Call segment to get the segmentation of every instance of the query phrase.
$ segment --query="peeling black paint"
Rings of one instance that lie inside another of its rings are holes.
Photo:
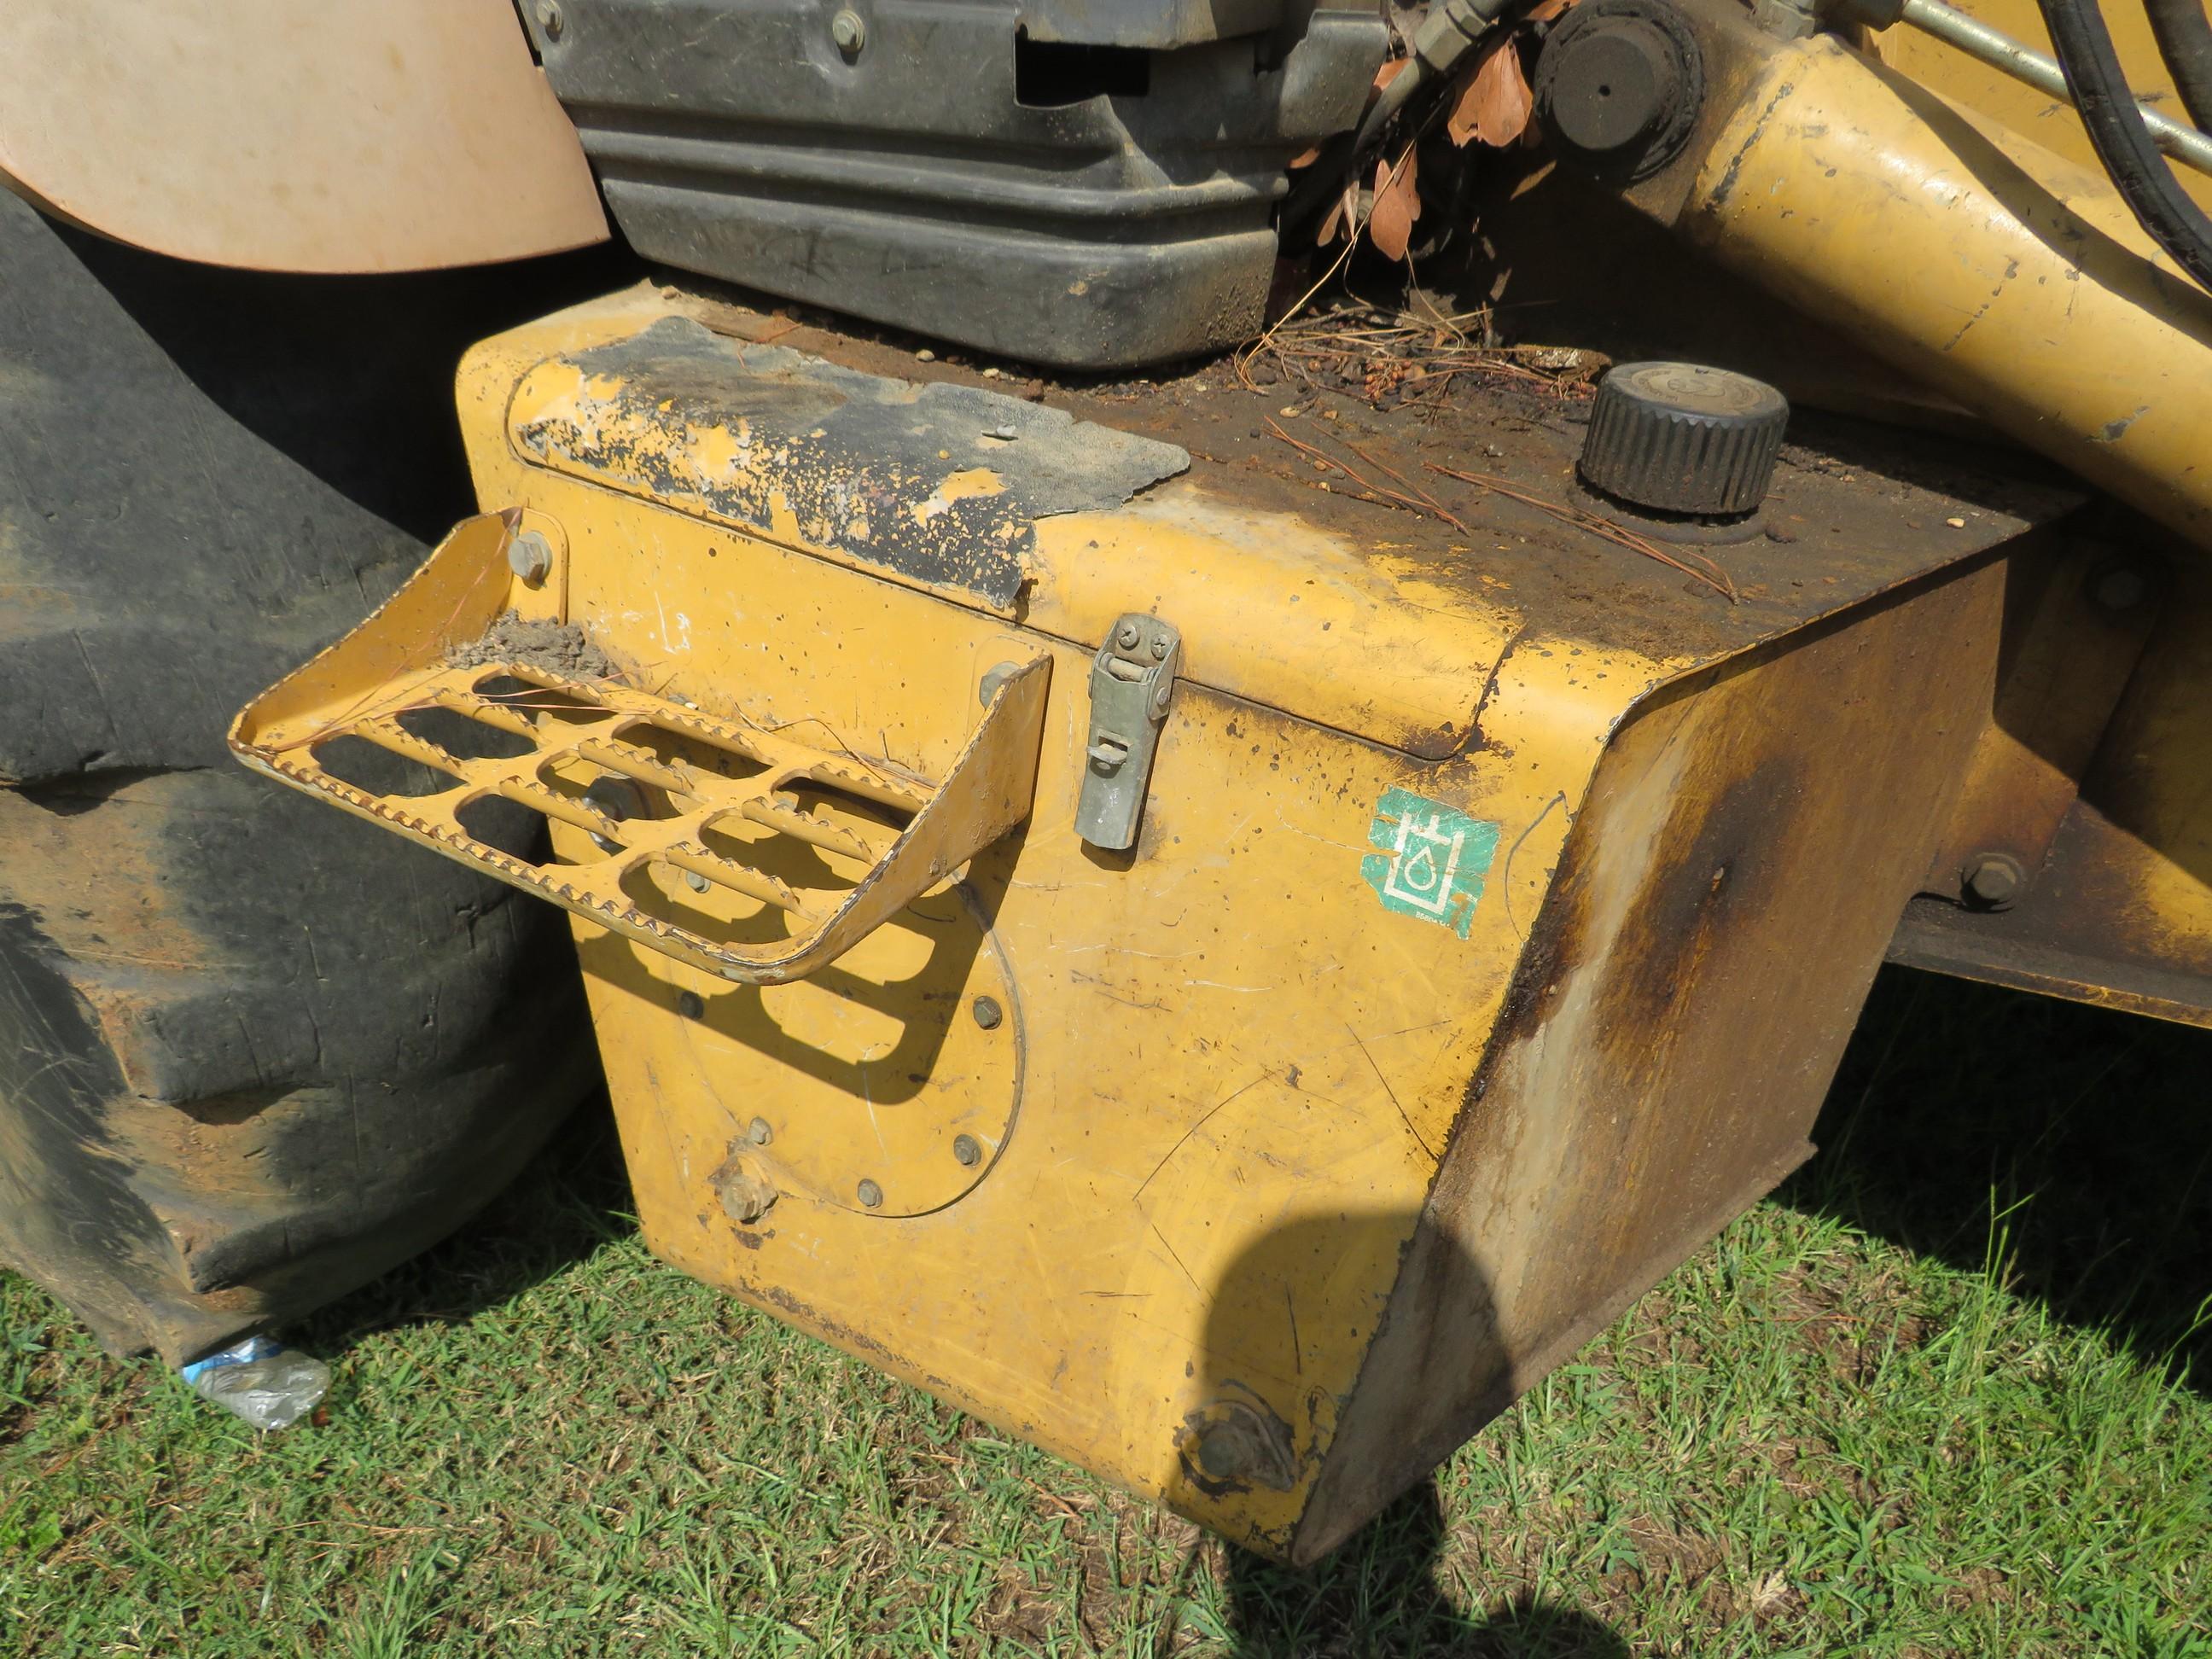
[[[919,384],[860,373],[788,349],[728,339],[686,318],[664,318],[636,336],[558,360],[587,377],[582,401],[522,423],[515,435],[526,453],[639,495],[700,501],[712,516],[767,532],[780,504],[793,515],[804,540],[931,585],[967,589],[1001,610],[1013,605],[1027,575],[1038,517],[1118,506],[1145,488],[1188,468],[1188,453],[1174,446],[1077,420],[1067,413],[983,389],[947,383]],[[702,459],[702,436],[726,433],[740,460],[728,468]],[[944,488],[957,474],[985,474],[969,492]]]

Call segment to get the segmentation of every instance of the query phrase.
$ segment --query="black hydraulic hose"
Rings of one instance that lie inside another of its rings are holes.
[[[2182,103],[2191,122],[2201,130],[2212,131],[2212,20],[2208,20],[2204,0],[2143,0],[2150,27]]]
[[[2183,189],[2155,147],[2117,59],[2111,37],[2093,0],[2038,0],[2055,52],[2094,151],[2143,230],[2203,287],[2212,291],[2212,221]]]

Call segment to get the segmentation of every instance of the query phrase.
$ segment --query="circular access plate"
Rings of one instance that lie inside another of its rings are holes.
[[[828,967],[793,984],[759,987],[726,984],[687,972],[671,988],[700,1070],[734,1127],[731,1150],[783,1193],[881,1218],[921,1215],[958,1200],[987,1175],[1012,1134],[1023,1088],[1022,1009],[996,941],[969,890],[952,884],[920,899]]]

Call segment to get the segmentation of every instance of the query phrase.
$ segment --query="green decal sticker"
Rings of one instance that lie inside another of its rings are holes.
[[[1475,818],[1395,787],[1385,792],[1377,804],[1369,837],[1377,851],[1363,859],[1362,874],[1388,909],[1445,926],[1466,940],[1499,838],[1500,824]]]

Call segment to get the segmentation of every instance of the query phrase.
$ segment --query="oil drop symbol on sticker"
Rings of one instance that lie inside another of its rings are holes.
[[[1376,850],[1362,859],[1362,874],[1388,909],[1446,927],[1466,940],[1499,838],[1500,824],[1474,817],[1401,788],[1392,787],[1378,799],[1369,839]]]

